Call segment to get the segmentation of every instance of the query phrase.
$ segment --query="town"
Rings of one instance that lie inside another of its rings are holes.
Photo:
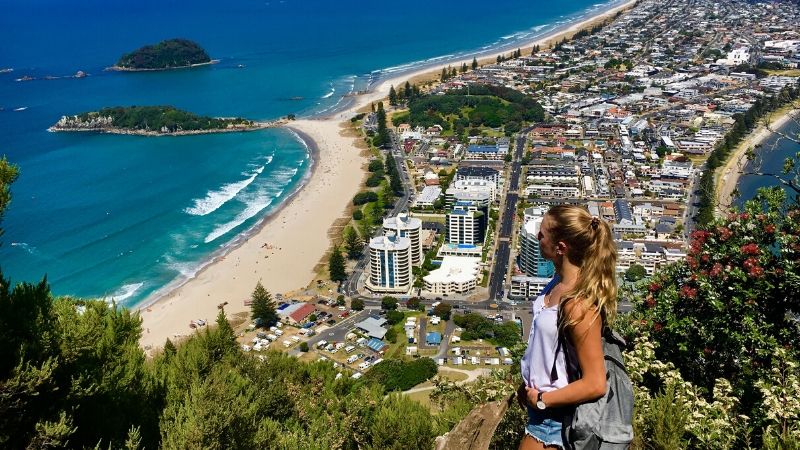
[[[365,189],[353,199],[352,217],[330,259],[330,278],[317,280],[318,288],[295,298],[277,297],[279,322],[266,331],[257,331],[255,322],[242,334],[241,343],[247,352],[277,347],[308,359],[332,360],[356,378],[383,359],[430,357],[440,366],[481,370],[510,363],[509,347],[526,338],[532,315],[526,300],[536,297],[555,272],[552,264],[541,257],[536,236],[548,206],[565,203],[586,205],[592,215],[612,223],[618,250],[617,271],[622,281],[637,281],[686,256],[690,233],[725,206],[716,201],[715,185],[723,175],[708,163],[714,153],[758,106],[780,107],[788,89],[798,89],[800,58],[800,9],[796,4],[642,0],[607,22],[596,24],[548,47],[514,50],[491,61],[444,68],[438,79],[391,88],[387,104],[380,103],[352,119],[374,152]],[[516,330],[512,339],[503,330]],[[631,307],[622,300],[620,310]]]

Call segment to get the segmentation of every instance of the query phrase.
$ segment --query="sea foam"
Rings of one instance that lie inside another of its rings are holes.
[[[107,299],[115,301],[119,303],[133,296],[144,284],[144,282],[138,282],[124,285],[112,294]]]
[[[212,232],[208,234],[204,240],[205,243],[209,243],[215,240],[241,225],[249,219],[253,217],[266,208],[273,202],[274,198],[270,198],[266,196],[259,196],[249,203],[245,210],[238,214],[234,219],[216,227]]]
[[[265,164],[257,168],[245,179],[237,182],[226,184],[216,190],[209,191],[204,198],[194,199],[194,205],[183,210],[188,214],[198,216],[205,216],[217,210],[226,203],[231,200],[254,181],[258,175],[262,173],[266,166],[270,164],[273,156],[269,156]]]

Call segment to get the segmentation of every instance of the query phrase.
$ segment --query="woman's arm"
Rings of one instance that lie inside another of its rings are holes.
[[[567,327],[572,342],[575,348],[579,365],[581,370],[582,378],[573,382],[562,388],[542,394],[542,399],[548,408],[578,404],[597,399],[606,393],[606,373],[601,339],[602,321],[597,315],[594,308],[587,309],[582,301],[577,300],[566,302],[565,311],[569,323],[574,319],[581,319],[572,326]],[[535,406],[538,390],[534,388],[527,388],[527,395],[529,403]]]

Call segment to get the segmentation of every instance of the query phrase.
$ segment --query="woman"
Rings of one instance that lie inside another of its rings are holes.
[[[543,219],[538,236],[541,256],[554,262],[556,275],[545,291],[533,302],[533,318],[526,351],[521,364],[523,383],[518,392],[519,403],[528,410],[528,422],[519,450],[553,448],[565,448],[561,433],[565,412],[571,406],[597,399],[605,394],[606,386],[604,357],[601,339],[602,328],[616,312],[616,247],[608,223],[590,215],[584,207],[563,205],[550,208]],[[559,340],[559,325],[564,338]],[[574,381],[568,382],[571,374]]]

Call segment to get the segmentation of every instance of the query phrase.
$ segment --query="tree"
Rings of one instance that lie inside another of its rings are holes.
[[[5,156],[0,161],[0,220],[1,222],[5,211],[10,203],[11,199],[10,185],[18,178],[18,169],[15,165],[9,164]],[[0,227],[0,237],[3,232]]]
[[[357,233],[353,227],[347,226],[344,232],[344,242],[345,250],[349,259],[356,259],[360,256],[363,249],[363,241],[359,237]]]
[[[307,342],[303,341],[305,342],[301,342],[299,346],[299,350],[302,352],[307,352],[309,351],[309,347]]]
[[[625,280],[629,282],[635,282],[647,276],[646,269],[642,266],[638,264],[633,264],[626,270],[625,275]]]
[[[329,259],[329,272],[331,281],[341,282],[346,280],[347,276],[345,270],[345,261],[341,253],[339,246],[334,246],[333,251]]]
[[[407,100],[412,100],[414,96],[414,91],[409,81],[406,81],[404,89],[404,94]]]
[[[405,317],[404,313],[396,310],[389,310],[386,315],[387,322],[390,326],[399,323],[403,321]]]
[[[308,317],[308,321],[311,322],[316,322],[318,318],[316,314],[310,314]]]
[[[354,310],[355,311],[362,311],[364,308],[364,303],[363,299],[355,298],[351,300],[351,305],[350,309]]]
[[[398,104],[397,99],[397,94],[393,85],[390,86],[389,95],[389,103],[391,106],[395,106]]]
[[[344,295],[341,294],[337,296],[336,305],[337,306],[344,306],[346,303],[346,299]]]
[[[440,78],[442,82],[446,81],[448,77],[448,72],[446,68],[442,68]]]
[[[417,310],[421,304],[420,298],[416,297],[412,297],[407,301],[406,306],[409,309],[413,310]]]
[[[462,63],[462,65],[460,71],[462,74],[467,72],[468,68],[466,63]]]
[[[397,337],[397,333],[393,326],[392,328],[389,328],[389,329],[385,335],[386,340],[391,343],[396,343]]]
[[[472,62],[471,65],[472,70],[476,70],[478,67],[478,63],[476,58],[474,57]]]
[[[390,296],[386,296],[382,298],[381,308],[384,310],[393,310],[397,309],[398,303],[396,298]]]
[[[445,321],[450,319],[452,309],[452,305],[443,302],[434,307],[433,312],[436,315],[440,317]]]
[[[257,325],[266,328],[274,325],[278,320],[274,302],[271,295],[263,286],[259,280],[251,296],[251,318],[255,321]]]

